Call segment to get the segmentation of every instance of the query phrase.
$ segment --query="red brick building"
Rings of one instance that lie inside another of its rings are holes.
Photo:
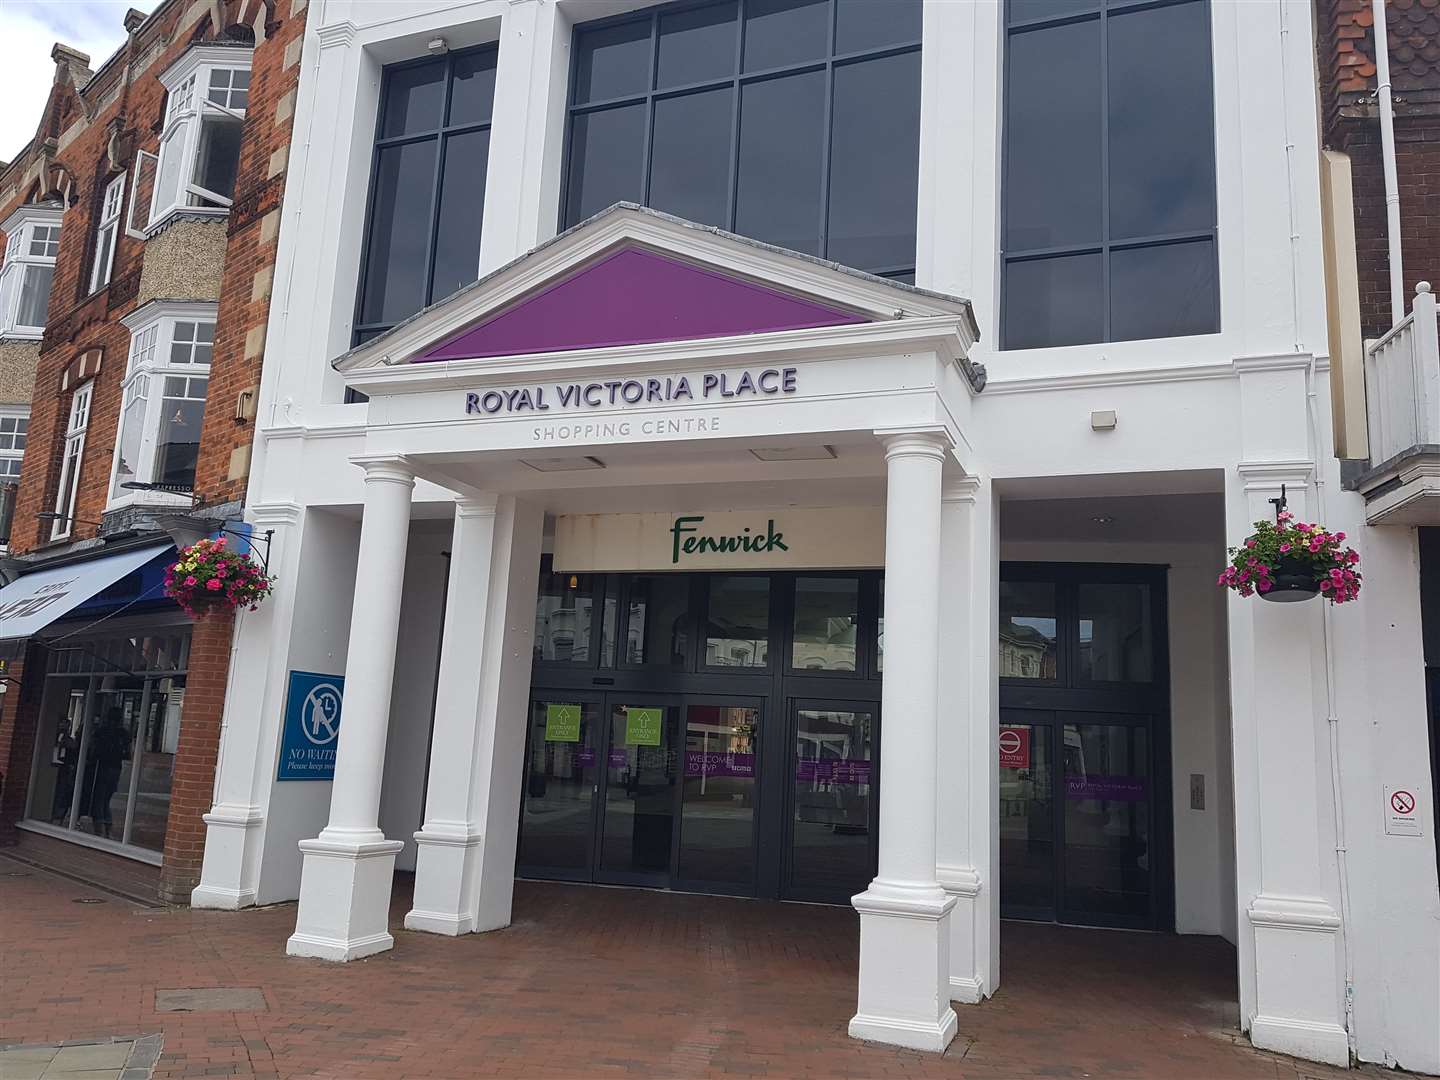
[[[96,850],[155,868],[140,875],[169,902],[184,902],[198,877],[228,670],[232,616],[216,614],[192,622],[163,592],[163,573],[178,543],[236,523],[241,518],[307,0],[164,0],[149,14],[126,14],[127,43],[92,70],[88,56],[56,44],[54,85],[31,142],[0,171],[0,483],[18,472],[18,489],[0,487],[0,521],[10,509],[6,597],[0,601],[0,638],[9,677],[0,724],[0,841],[94,861]]]

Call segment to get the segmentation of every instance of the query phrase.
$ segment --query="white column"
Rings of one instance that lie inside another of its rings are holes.
[[[990,484],[974,476],[947,482],[942,494],[939,655],[937,761],[944,782],[938,785],[937,880],[955,903],[951,916],[949,992],[953,1001],[976,1003],[993,994],[998,985],[998,908],[996,890],[998,853],[997,792],[997,721],[993,700],[997,581],[995,507]]]
[[[1241,1021],[1256,1046],[1338,1065],[1349,1064],[1344,978],[1329,769],[1321,599],[1287,605],[1231,595],[1227,602],[1234,769],[1237,888],[1240,917]],[[1291,355],[1237,359],[1244,458],[1227,478],[1226,542],[1238,546],[1257,520],[1275,515],[1268,500],[1279,495],[1282,486],[1298,521],[1313,520],[1314,452],[1307,405],[1309,357]]]
[[[881,702],[879,872],[867,890],[851,899],[861,923],[858,1011],[849,1024],[850,1036],[924,1050],[943,1051],[956,1033],[956,1017],[949,1004],[949,915],[955,903],[936,881],[937,745],[937,704],[942,467],[950,444],[941,432],[882,432],[887,466],[886,577],[886,669]]]
[[[386,839],[377,824],[389,715],[414,476],[402,460],[394,458],[353,459],[365,469],[365,491],[355,595],[346,664],[346,682],[328,824],[314,840],[300,841],[303,865],[296,930],[287,943],[288,954],[348,961],[385,950],[394,944],[388,929],[388,912],[395,857],[404,844]]]
[[[454,935],[474,930],[474,902],[478,884],[478,849],[483,836],[471,810],[475,761],[479,731],[479,705],[485,638],[496,515],[495,500],[459,499],[456,504],[450,568],[423,826],[415,835],[417,854],[413,908],[404,918],[407,929]]]
[[[406,928],[452,935],[500,928],[510,923],[525,738],[527,725],[535,601],[544,516],[537,507],[507,496],[492,500],[461,500],[457,507],[424,825],[414,836],[418,846],[414,906],[405,919]]]

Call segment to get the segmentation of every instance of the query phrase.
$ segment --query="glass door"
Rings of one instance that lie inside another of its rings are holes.
[[[681,824],[675,878],[676,887],[701,891],[754,895],[757,875],[756,813],[758,748],[761,740],[761,709],[758,702],[687,700],[685,707],[684,774],[681,795]]]
[[[517,863],[518,873],[570,880],[591,880],[594,833],[594,811],[599,784],[602,702],[598,696],[565,694],[535,698],[531,704],[530,732]]]
[[[875,796],[877,727],[875,704],[800,699],[791,704],[792,746],[788,855],[782,892],[785,899],[839,902],[865,889],[875,873],[878,802]]]
[[[600,795],[600,818],[595,880],[609,883],[669,886],[679,800],[679,758],[681,707],[677,702],[639,694],[610,694],[605,703],[605,733],[607,737]]]
[[[999,739],[999,816],[1000,885],[1002,909],[1008,917],[1052,920],[1056,914],[1056,826],[1051,741],[1053,713],[1036,714],[1026,710],[1002,711]]]

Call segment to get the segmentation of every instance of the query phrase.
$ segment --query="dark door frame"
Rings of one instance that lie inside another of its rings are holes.
[[[1050,748],[1051,791],[1054,804],[1055,880],[1053,921],[1065,923],[1174,931],[1174,859],[1169,656],[1168,649],[1168,566],[1147,564],[1002,561],[1000,581],[1052,583],[1056,589],[1057,659],[1055,680],[999,678],[999,707],[1017,723],[1048,723],[1054,732]],[[1126,917],[1067,912],[1064,905],[1064,817],[1065,803],[1063,734],[1067,716],[1078,722],[1101,723],[1105,717],[1114,717],[1118,723],[1145,727],[1149,734],[1152,841],[1151,864],[1152,904],[1149,918],[1141,920]],[[1150,586],[1152,642],[1152,680],[1147,683],[1120,683],[1083,680],[1079,676],[1077,660],[1079,649],[1078,589],[1081,584],[1142,584]],[[1045,917],[1029,909],[1010,913],[1017,918]]]

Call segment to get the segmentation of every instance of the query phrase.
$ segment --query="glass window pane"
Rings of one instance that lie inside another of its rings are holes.
[[[742,92],[736,231],[752,238],[809,254],[818,254],[821,198],[820,183],[824,138],[825,73],[813,72],[746,85]]]
[[[660,16],[656,86],[661,89],[734,75],[737,40],[736,3],[725,3]]]
[[[795,731],[794,817],[792,822],[791,879],[792,887],[832,889],[848,893],[864,889],[872,873],[872,849],[870,832],[871,760],[873,749],[873,715],[868,712],[797,709]]]
[[[498,54],[495,49],[488,49],[456,56],[454,60],[449,123],[453,125],[487,122],[491,121]]]
[[[1007,5],[1009,22],[1013,24],[1025,21],[1054,18],[1085,12],[1099,11],[1099,0],[1009,0]]]
[[[156,450],[155,482],[191,487],[194,481],[205,401],[206,379],[180,379],[166,378],[166,397],[161,402],[162,412]],[[187,384],[182,388],[171,384]]]
[[[549,556],[544,559],[539,586],[534,644],[535,661],[568,662],[586,664],[591,662],[592,621],[594,617],[594,594],[597,578],[587,574],[578,575],[549,572]]]
[[[655,105],[649,206],[692,221],[724,227],[728,224],[728,197],[730,170],[730,148],[734,89],[728,88],[656,101]]]
[[[676,706],[612,704],[609,748],[605,765],[607,771],[599,867],[606,872],[668,874],[675,815],[676,748],[680,709]],[[630,715],[633,710],[647,715],[643,723]]]
[[[678,877],[684,880],[743,886],[753,882],[755,865],[754,828],[756,747],[759,743],[759,709],[710,705],[690,705],[686,710],[685,762]]]
[[[1050,726],[1002,723],[999,795],[1000,892],[1002,911],[1042,912],[1050,918],[1054,903],[1054,809],[1050,765]]]
[[[30,265],[23,268],[17,324],[28,327],[44,327],[48,315],[48,305],[55,269],[53,265]]]
[[[440,199],[438,227],[435,238],[434,275],[430,296],[432,302],[442,299],[478,279],[478,265],[490,132],[485,129],[447,137]]]
[[[827,258],[865,270],[885,270],[913,265],[916,257],[920,90],[920,55],[919,51],[837,67],[834,73],[829,219]]]
[[[139,460],[147,402],[145,394],[147,385],[146,377],[140,376],[126,391],[127,401],[122,410],[120,441],[112,497],[117,498],[128,493],[123,484],[137,479],[140,468]]]
[[[572,120],[569,173],[567,225],[573,225],[619,201],[641,202],[643,190],[643,155],[646,111],[643,104],[574,116]]]
[[[517,862],[520,866],[584,872],[589,865],[592,836],[592,792],[598,780],[599,705],[562,699],[536,700],[532,705],[530,750]]]
[[[1213,333],[1218,332],[1218,268],[1212,239],[1194,242],[1111,251],[1111,339],[1118,341]]]
[[[704,665],[722,667],[763,668],[768,665],[769,627],[769,578],[761,576],[710,576]]]
[[[744,71],[751,72],[822,59],[829,50],[829,21],[831,12],[829,0],[747,0],[745,7],[745,22]]]
[[[193,183],[209,192],[227,198],[232,197],[237,173],[243,125],[237,120],[207,118],[203,124]],[[211,201],[199,196],[191,195],[192,202],[210,206]]]
[[[437,142],[427,141],[386,148],[378,152],[360,321],[367,323],[395,323],[424,307],[426,265]]]
[[[816,671],[856,671],[856,645],[858,625],[859,580],[855,577],[804,577],[796,579],[791,664],[795,670]]]
[[[387,70],[379,129],[381,139],[437,129],[440,125],[444,98],[446,61],[437,59],[418,65]]]
[[[1097,724],[1066,724],[1064,728],[1063,760],[1065,789],[1064,908],[1069,913],[1095,913],[1149,917],[1151,868],[1155,855],[1149,846],[1150,803],[1147,732],[1144,727]]]
[[[918,41],[921,37],[922,11],[922,0],[837,0],[835,53],[840,54]]]
[[[1100,23],[1096,20],[1013,34],[1009,40],[1006,87],[1005,124],[1004,250],[1011,253],[1092,242],[1101,240],[1102,178]]]
[[[628,664],[657,664],[677,668],[685,667],[687,661],[690,596],[689,578],[681,575],[637,575],[630,579],[628,594],[624,662]]]
[[[1057,679],[1056,658],[1057,628],[1055,586],[1047,582],[1015,582],[1001,581],[1000,586],[999,615],[999,673],[1000,677],[1053,680]]]
[[[1202,1],[1108,15],[1109,177],[1110,239],[1204,230],[1214,226],[1214,153],[1208,7]]]
[[[1150,682],[1153,677],[1153,654],[1155,638],[1149,585],[1135,583],[1119,584],[1080,584],[1078,591],[1079,647],[1077,658],[1077,679],[1083,681]]]
[[[650,48],[652,25],[650,18],[646,18],[596,30],[584,31],[577,36],[577,56],[574,95],[574,104],[642,93],[650,88]]]
[[[1104,334],[1102,255],[1090,254],[1011,262],[1006,265],[1004,288],[1004,348],[1015,349],[1079,344],[1102,341]]]

